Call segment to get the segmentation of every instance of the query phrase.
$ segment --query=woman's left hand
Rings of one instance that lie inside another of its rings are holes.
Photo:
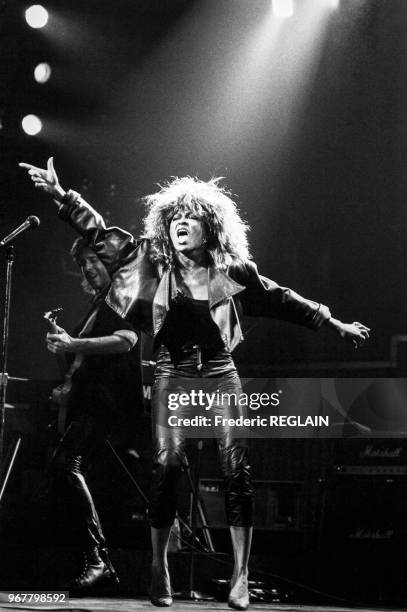
[[[347,323],[343,323],[342,321],[331,319],[333,325],[336,330],[339,334],[341,338],[348,342],[352,342],[355,349],[359,349],[369,337],[370,328],[359,322]]]

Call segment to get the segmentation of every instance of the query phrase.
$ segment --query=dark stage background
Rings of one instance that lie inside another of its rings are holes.
[[[143,212],[141,197],[156,190],[159,182],[175,175],[224,176],[250,226],[253,256],[263,274],[329,306],[335,316],[347,321],[359,320],[372,328],[372,340],[357,352],[322,331],[317,333],[275,321],[249,320],[246,341],[235,353],[242,374],[280,377],[309,365],[308,376],[336,375],[347,365],[354,376],[399,375],[387,371],[392,336],[407,333],[407,260],[405,253],[407,174],[407,2],[403,0],[296,0],[293,18],[273,19],[270,0],[43,0],[50,19],[45,29],[30,29],[23,16],[29,1],[0,0],[0,237],[5,235],[32,213],[41,217],[41,227],[18,240],[13,285],[8,373],[31,381],[10,384],[8,400],[18,407],[7,411],[7,440],[20,431],[23,443],[0,516],[2,524],[2,588],[24,572],[27,585],[41,587],[70,536],[51,529],[45,495],[41,496],[44,471],[56,438],[47,398],[58,368],[45,348],[43,312],[57,306],[65,307],[60,322],[70,330],[84,312],[87,300],[79,288],[80,277],[68,254],[74,233],[57,219],[55,206],[33,188],[18,161],[42,165],[53,154],[63,187],[76,189],[108,218],[108,222],[139,234]],[[405,522],[407,459],[406,440],[367,440],[250,440],[255,477],[260,482],[258,508],[267,510],[263,524],[256,525],[253,566],[359,601],[407,601],[405,559],[407,548]],[[145,506],[107,450],[106,461],[93,475],[92,485],[124,586],[145,594],[148,588],[149,545]],[[128,465],[147,492],[151,462],[150,423],[147,412],[138,415],[139,425],[132,444],[140,457],[127,454]],[[202,490],[211,509],[219,508],[218,465],[211,441],[205,441],[202,465]],[[44,127],[36,137],[24,134],[20,120],[30,112],[40,116]],[[217,551],[230,552],[225,525],[214,510],[211,518],[218,523]],[[51,64],[51,78],[41,85],[33,79],[33,70],[40,61]],[[127,559],[124,547],[139,555],[140,582],[134,580],[135,557]],[[5,264],[0,251],[0,301],[5,282]],[[395,394],[394,408],[405,414],[403,393]],[[187,579],[189,557],[176,578]],[[49,556],[37,549],[47,545]],[[215,575],[211,562],[207,577]]]
[[[342,0],[335,9],[332,0],[298,0],[293,18],[272,21],[270,0],[128,0],[46,1],[50,16],[46,28],[33,30],[23,20],[27,1],[1,1],[0,103],[1,121],[1,153],[0,234],[6,234],[29,214],[41,216],[41,227],[18,242],[13,292],[9,373],[36,378],[55,378],[56,368],[43,343],[42,311],[59,305],[66,308],[61,320],[69,329],[78,318],[87,302],[78,289],[79,279],[66,254],[74,236],[56,217],[54,206],[34,189],[17,163],[22,160],[40,165],[52,154],[63,185],[77,189],[108,217],[110,224],[120,225],[138,234],[143,213],[140,197],[156,189],[156,183],[173,175],[224,176],[251,228],[252,251],[262,273],[330,306],[337,318],[362,321],[373,329],[372,341],[358,353],[323,333],[316,334],[274,321],[251,321],[246,343],[236,353],[239,363],[263,365],[350,361],[388,361],[391,335],[406,332],[407,268],[405,253],[407,120],[405,111],[407,72],[407,6],[404,0]],[[33,112],[43,120],[43,131],[36,136],[27,136],[21,128],[21,118]],[[49,82],[40,85],[33,80],[33,68],[41,61],[47,61],[53,70]]]

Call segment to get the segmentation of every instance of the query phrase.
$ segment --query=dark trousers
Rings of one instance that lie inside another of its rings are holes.
[[[85,478],[85,472],[90,460],[105,444],[107,429],[105,425],[89,415],[84,414],[72,421],[64,435],[53,460],[52,479],[52,494],[57,496],[72,512],[72,517],[79,544],[85,549],[96,547],[104,548],[105,540],[93,499]]]
[[[177,506],[177,490],[182,469],[185,464],[185,440],[187,436],[200,437],[200,430],[179,426],[168,426],[169,407],[168,398],[170,393],[179,393],[191,390],[191,385],[197,390],[202,389],[206,391],[214,389],[224,393],[241,393],[241,383],[229,353],[223,353],[205,363],[201,370],[197,369],[196,354],[193,350],[184,355],[182,361],[174,365],[168,352],[164,349],[159,354],[152,394],[152,419],[154,446],[150,512],[150,520],[153,527],[162,528],[171,526],[175,517]],[[231,426],[225,425],[209,432],[201,431],[204,436],[216,437],[221,469],[225,483],[225,506],[228,525],[248,527],[252,525],[253,505],[253,492],[247,446],[243,438],[235,437],[236,432]],[[242,409],[227,402],[215,402],[205,414],[209,418],[214,419],[215,414],[233,418],[242,414]],[[181,406],[171,414],[178,417],[192,417],[194,413],[191,406]]]

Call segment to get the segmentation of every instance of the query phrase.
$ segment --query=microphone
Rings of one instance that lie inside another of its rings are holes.
[[[40,224],[39,217],[31,215],[19,226],[12,232],[0,241],[0,247],[5,247],[14,240],[21,234],[28,230],[37,228]]]

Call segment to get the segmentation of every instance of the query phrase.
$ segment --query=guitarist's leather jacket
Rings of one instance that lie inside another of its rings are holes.
[[[112,276],[112,284],[106,298],[107,304],[120,316],[127,319],[137,328],[156,338],[165,321],[171,300],[179,292],[171,268],[164,268],[150,260],[150,242],[146,239],[136,240],[131,234],[117,227],[106,227],[104,220],[76,191],[68,190],[60,206],[59,216],[86,238]],[[210,265],[208,272],[208,286],[210,313],[220,332],[226,350],[232,351],[243,338],[241,323],[241,315],[278,318],[300,324],[316,330],[331,317],[328,307],[304,298],[292,290],[281,286],[258,273],[256,265],[250,261],[231,264],[225,271]]]

